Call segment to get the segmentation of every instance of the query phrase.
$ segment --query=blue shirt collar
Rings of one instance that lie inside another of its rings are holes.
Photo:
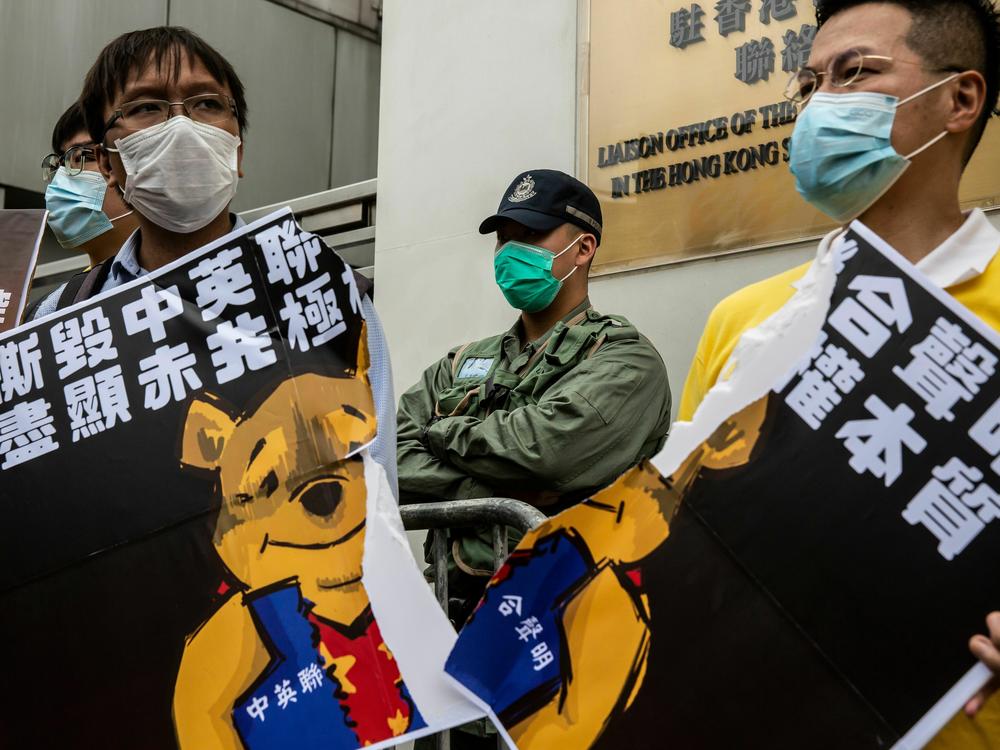
[[[140,229],[136,229],[128,238],[117,253],[112,263],[110,272],[116,287],[148,274],[149,273],[138,264],[138,252],[141,245]],[[233,230],[243,227],[247,224],[239,215],[229,214],[233,220]]]

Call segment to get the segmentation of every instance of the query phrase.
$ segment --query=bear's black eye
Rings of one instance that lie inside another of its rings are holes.
[[[251,494],[245,493],[238,493],[234,496],[234,500],[236,503],[241,505],[250,502],[253,498]]]
[[[271,470],[260,485],[260,489],[264,491],[266,497],[270,497],[277,489],[279,484],[278,479],[274,471]]]
[[[340,482],[330,481],[323,481],[311,486],[301,495],[299,499],[306,511],[312,515],[326,518],[333,514],[341,503],[342,497],[342,488]]]

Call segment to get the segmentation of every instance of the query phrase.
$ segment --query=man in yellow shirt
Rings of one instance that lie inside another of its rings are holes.
[[[798,75],[789,96],[802,104],[790,150],[790,166],[802,197],[844,225],[856,217],[993,328],[1000,332],[1000,233],[979,209],[962,213],[957,195],[963,169],[974,151],[997,103],[1000,45],[1000,19],[990,0],[817,0],[818,30],[807,65]],[[685,384],[678,418],[690,421],[706,393],[719,378],[740,336],[776,312],[794,293],[794,285],[809,269],[808,263],[742,289],[721,302],[710,315]],[[966,704],[966,715],[957,715],[929,746],[936,749],[1000,748],[1000,694],[989,698],[993,684]],[[993,612],[987,620],[990,637],[976,636],[969,642],[973,654],[1000,675],[1000,612]],[[817,253],[823,255],[840,229],[822,239]]]

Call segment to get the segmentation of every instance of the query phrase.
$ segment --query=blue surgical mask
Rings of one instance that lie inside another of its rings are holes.
[[[894,184],[908,167],[912,158],[948,134],[944,130],[923,146],[904,157],[897,153],[890,142],[895,113],[898,107],[953,79],[953,75],[925,88],[901,101],[895,96],[873,92],[857,92],[845,94],[816,93],[809,99],[808,104],[798,115],[790,146],[790,169],[796,180],[796,189],[805,200],[839,223],[847,223],[868,209]]]
[[[45,193],[46,207],[49,211],[48,224],[60,245],[65,248],[75,248],[113,228],[113,221],[127,216],[130,212],[111,220],[102,210],[107,185],[100,173],[85,171],[71,176],[64,167],[60,167],[50,181]]]

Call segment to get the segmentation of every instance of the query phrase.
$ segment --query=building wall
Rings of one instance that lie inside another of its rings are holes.
[[[50,150],[49,139],[55,120],[78,95],[85,74],[103,46],[122,32],[166,23],[189,26],[230,60],[246,85],[250,118],[244,166],[246,174],[234,205],[239,211],[376,176],[377,106],[373,106],[379,86],[379,44],[268,0],[0,0],[0,102],[0,133],[4,133],[5,147],[0,154],[0,184],[43,193],[39,163]],[[370,2],[326,2],[332,14],[345,7],[365,23],[373,25]]]
[[[503,3],[466,3],[461,0],[386,0],[384,13],[379,165],[379,210],[376,241],[378,307],[390,340],[397,394],[417,380],[422,369],[453,346],[506,329],[516,317],[494,285],[492,267],[493,238],[478,235],[478,221],[495,210],[507,183],[521,170],[546,167],[575,173],[578,74],[577,0],[509,0]],[[701,329],[712,306],[725,295],[743,285],[799,263],[812,253],[812,243],[592,279],[591,298],[599,310],[627,315],[657,345],[667,365],[676,402]]]
[[[58,118],[79,94],[84,76],[101,48],[115,36],[126,31],[166,23],[168,0],[147,0],[124,4],[113,0],[0,0],[0,100],[0,129],[6,145],[0,151],[0,183],[38,192],[44,191],[40,169],[41,159],[52,150],[49,144],[52,128]]]

